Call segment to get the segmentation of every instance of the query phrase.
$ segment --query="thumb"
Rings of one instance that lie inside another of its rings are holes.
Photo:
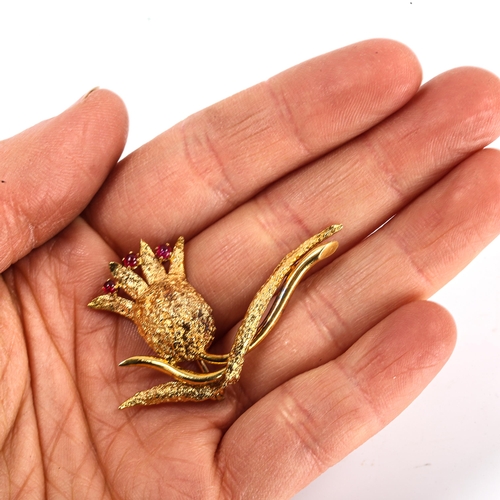
[[[105,90],[96,90],[89,93],[61,114],[0,143],[0,272],[56,234],[73,220],[87,205],[121,155],[126,140],[128,121],[126,110],[122,101],[114,94]]]

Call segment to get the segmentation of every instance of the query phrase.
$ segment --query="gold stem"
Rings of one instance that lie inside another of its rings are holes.
[[[133,365],[138,366],[146,366],[157,370],[167,374],[180,381],[192,384],[207,384],[219,380],[226,370],[224,369],[214,372],[201,374],[193,371],[180,369],[169,364],[164,359],[148,356],[135,356],[122,361],[118,366],[129,366]]]
[[[255,348],[270,332],[281,316],[285,307],[289,301],[292,294],[306,273],[318,262],[325,259],[333,254],[338,247],[338,242],[330,242],[312,249],[298,261],[284,280],[282,285],[274,302],[257,331],[248,350]],[[218,354],[204,353],[200,355],[201,359],[212,364],[226,364],[230,354]]]

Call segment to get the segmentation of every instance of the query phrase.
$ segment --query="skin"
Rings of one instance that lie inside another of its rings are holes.
[[[500,232],[500,154],[483,148],[500,134],[500,84],[496,77],[481,69],[463,68],[444,73],[420,88],[421,70],[416,58],[405,46],[387,40],[371,40],[320,56],[194,115],[137,150],[115,166],[126,140],[127,116],[122,101],[108,90],[94,91],[60,115],[0,143],[1,214],[0,263],[4,275],[0,285],[0,497],[5,498],[166,498],[177,499],[288,498],[389,423],[422,391],[450,356],[455,340],[454,320],[440,306],[424,301],[462,269]],[[150,354],[130,321],[105,312],[92,311],[86,305],[109,276],[106,264],[137,248],[140,238],[154,245],[186,236],[186,276],[213,309],[222,351],[231,345],[230,334],[258,289],[287,252],[332,222],[344,224],[335,258],[302,282],[276,329],[245,361],[241,381],[227,390],[225,401],[163,405],[119,411],[117,405],[139,389],[166,382],[165,376],[150,370],[116,367],[119,361],[133,355]],[[371,237],[365,238],[396,212],[397,216]]]

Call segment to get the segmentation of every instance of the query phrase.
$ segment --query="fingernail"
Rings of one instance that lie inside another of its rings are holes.
[[[92,93],[100,88],[101,87],[97,86],[93,88],[82,97],[81,97],[79,101],[83,101],[88,98],[91,93],[92,95]]]

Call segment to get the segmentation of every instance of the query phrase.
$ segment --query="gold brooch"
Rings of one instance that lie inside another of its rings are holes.
[[[214,339],[215,327],[211,308],[186,279],[184,267],[184,239],[180,236],[172,250],[168,244],[157,247],[155,252],[142,240],[139,254],[130,253],[122,260],[123,264],[111,262],[109,266],[114,279],[106,282],[103,288],[106,293],[97,297],[89,303],[89,307],[114,312],[131,319],[147,344],[158,356],[134,356],[121,362],[120,366],[144,366],[156,369],[169,375],[176,380],[137,393],[121,405],[120,409],[137,405],[151,405],[165,402],[196,401],[222,398],[225,388],[239,380],[245,355],[265,338],[275,325],[295,288],[308,270],[319,261],[332,255],[338,247],[338,242],[320,243],[342,229],[342,225],[333,225],[309,239],[285,257],[254,297],[237,332],[229,354],[213,354],[206,352]],[[200,371],[186,370],[180,365],[186,362],[196,362]],[[221,365],[221,369],[211,371],[207,365]],[[119,288],[131,298],[126,298],[117,294]],[[166,260],[170,262],[168,274],[163,264]],[[133,270],[140,266],[142,277]],[[276,298],[269,309],[270,303],[276,294]]]

